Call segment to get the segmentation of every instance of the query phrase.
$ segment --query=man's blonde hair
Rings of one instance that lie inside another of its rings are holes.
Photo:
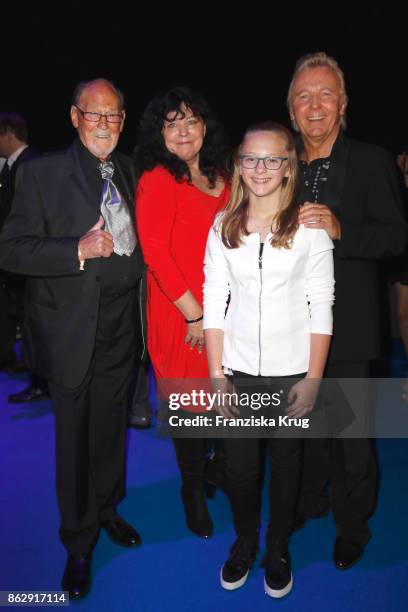
[[[312,68],[321,67],[327,67],[337,76],[340,87],[341,103],[343,111],[341,118],[341,125],[344,130],[346,127],[346,110],[348,102],[348,97],[346,91],[345,81],[343,72],[335,59],[324,52],[314,52],[301,57],[296,63],[293,75],[289,87],[287,98],[287,104],[291,117],[293,128],[297,131],[299,131],[297,124],[293,117],[293,109],[292,102],[294,82],[301,71]]]

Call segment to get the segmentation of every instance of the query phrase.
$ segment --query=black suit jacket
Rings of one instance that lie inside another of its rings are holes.
[[[79,160],[78,140],[67,150],[43,156],[22,165],[17,175],[16,192],[11,212],[5,223],[0,239],[0,266],[9,271],[27,275],[25,316],[26,320],[25,333],[29,365],[34,372],[54,383],[73,388],[81,383],[88,369],[94,346],[101,289],[100,274],[101,259],[97,258],[86,261],[84,271],[79,271],[78,252],[78,240],[99,220],[99,211],[95,203],[95,195],[91,190]],[[112,156],[126,190],[124,196],[134,219],[133,203],[134,181],[131,159],[115,152]],[[142,270],[140,264],[131,279],[127,276],[118,279],[118,293],[124,292],[139,283]],[[138,318],[135,311],[135,318],[128,323],[133,326]]]
[[[323,203],[329,206],[341,221],[341,239],[335,242],[334,259],[335,281],[334,330],[328,363],[340,363],[367,361],[378,357],[380,349],[380,321],[379,292],[377,268],[378,261],[401,253],[408,241],[408,231],[404,215],[402,196],[394,163],[390,155],[383,148],[352,140],[340,134],[332,150],[330,170],[324,190]]]
[[[10,172],[4,185],[1,186],[0,191],[0,230],[3,226],[4,222],[10,211],[14,195],[17,170],[22,163],[38,156],[38,155],[34,150],[29,147],[26,147],[17,158],[11,167]]]

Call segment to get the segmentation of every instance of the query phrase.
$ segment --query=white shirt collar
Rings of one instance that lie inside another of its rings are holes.
[[[20,155],[28,146],[27,143],[19,148],[11,155],[9,157],[7,160],[8,165],[10,169],[14,163]]]

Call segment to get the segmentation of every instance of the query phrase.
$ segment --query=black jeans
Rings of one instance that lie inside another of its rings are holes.
[[[253,438],[224,438],[226,461],[227,490],[232,509],[235,531],[240,536],[253,537],[259,527],[263,449],[265,448],[269,458],[271,471],[269,486],[269,496],[270,510],[267,535],[267,543],[273,540],[287,540],[292,529],[297,502],[300,478],[302,439],[293,437],[284,438],[275,437],[267,439]],[[251,376],[240,372],[235,372],[233,379],[237,392],[253,393],[265,392],[265,383],[269,388],[270,393],[281,389],[282,377],[277,379]],[[285,377],[285,393],[293,383],[289,380],[294,377]],[[295,378],[300,378],[304,375],[299,375]]]

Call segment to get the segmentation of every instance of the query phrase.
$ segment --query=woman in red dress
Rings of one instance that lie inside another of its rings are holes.
[[[224,207],[229,196],[228,177],[225,169],[226,143],[223,132],[204,99],[197,92],[185,87],[176,87],[154,98],[148,105],[142,117],[134,156],[137,176],[139,180],[136,195],[136,214],[139,238],[148,270],[148,290],[147,311],[149,352],[158,383],[172,379],[208,379],[208,370],[202,324],[202,289],[204,280],[203,263],[207,236],[216,213]],[[208,538],[212,532],[212,524],[206,505],[204,489],[205,439],[173,438],[182,479],[182,496],[187,524],[195,534]]]

